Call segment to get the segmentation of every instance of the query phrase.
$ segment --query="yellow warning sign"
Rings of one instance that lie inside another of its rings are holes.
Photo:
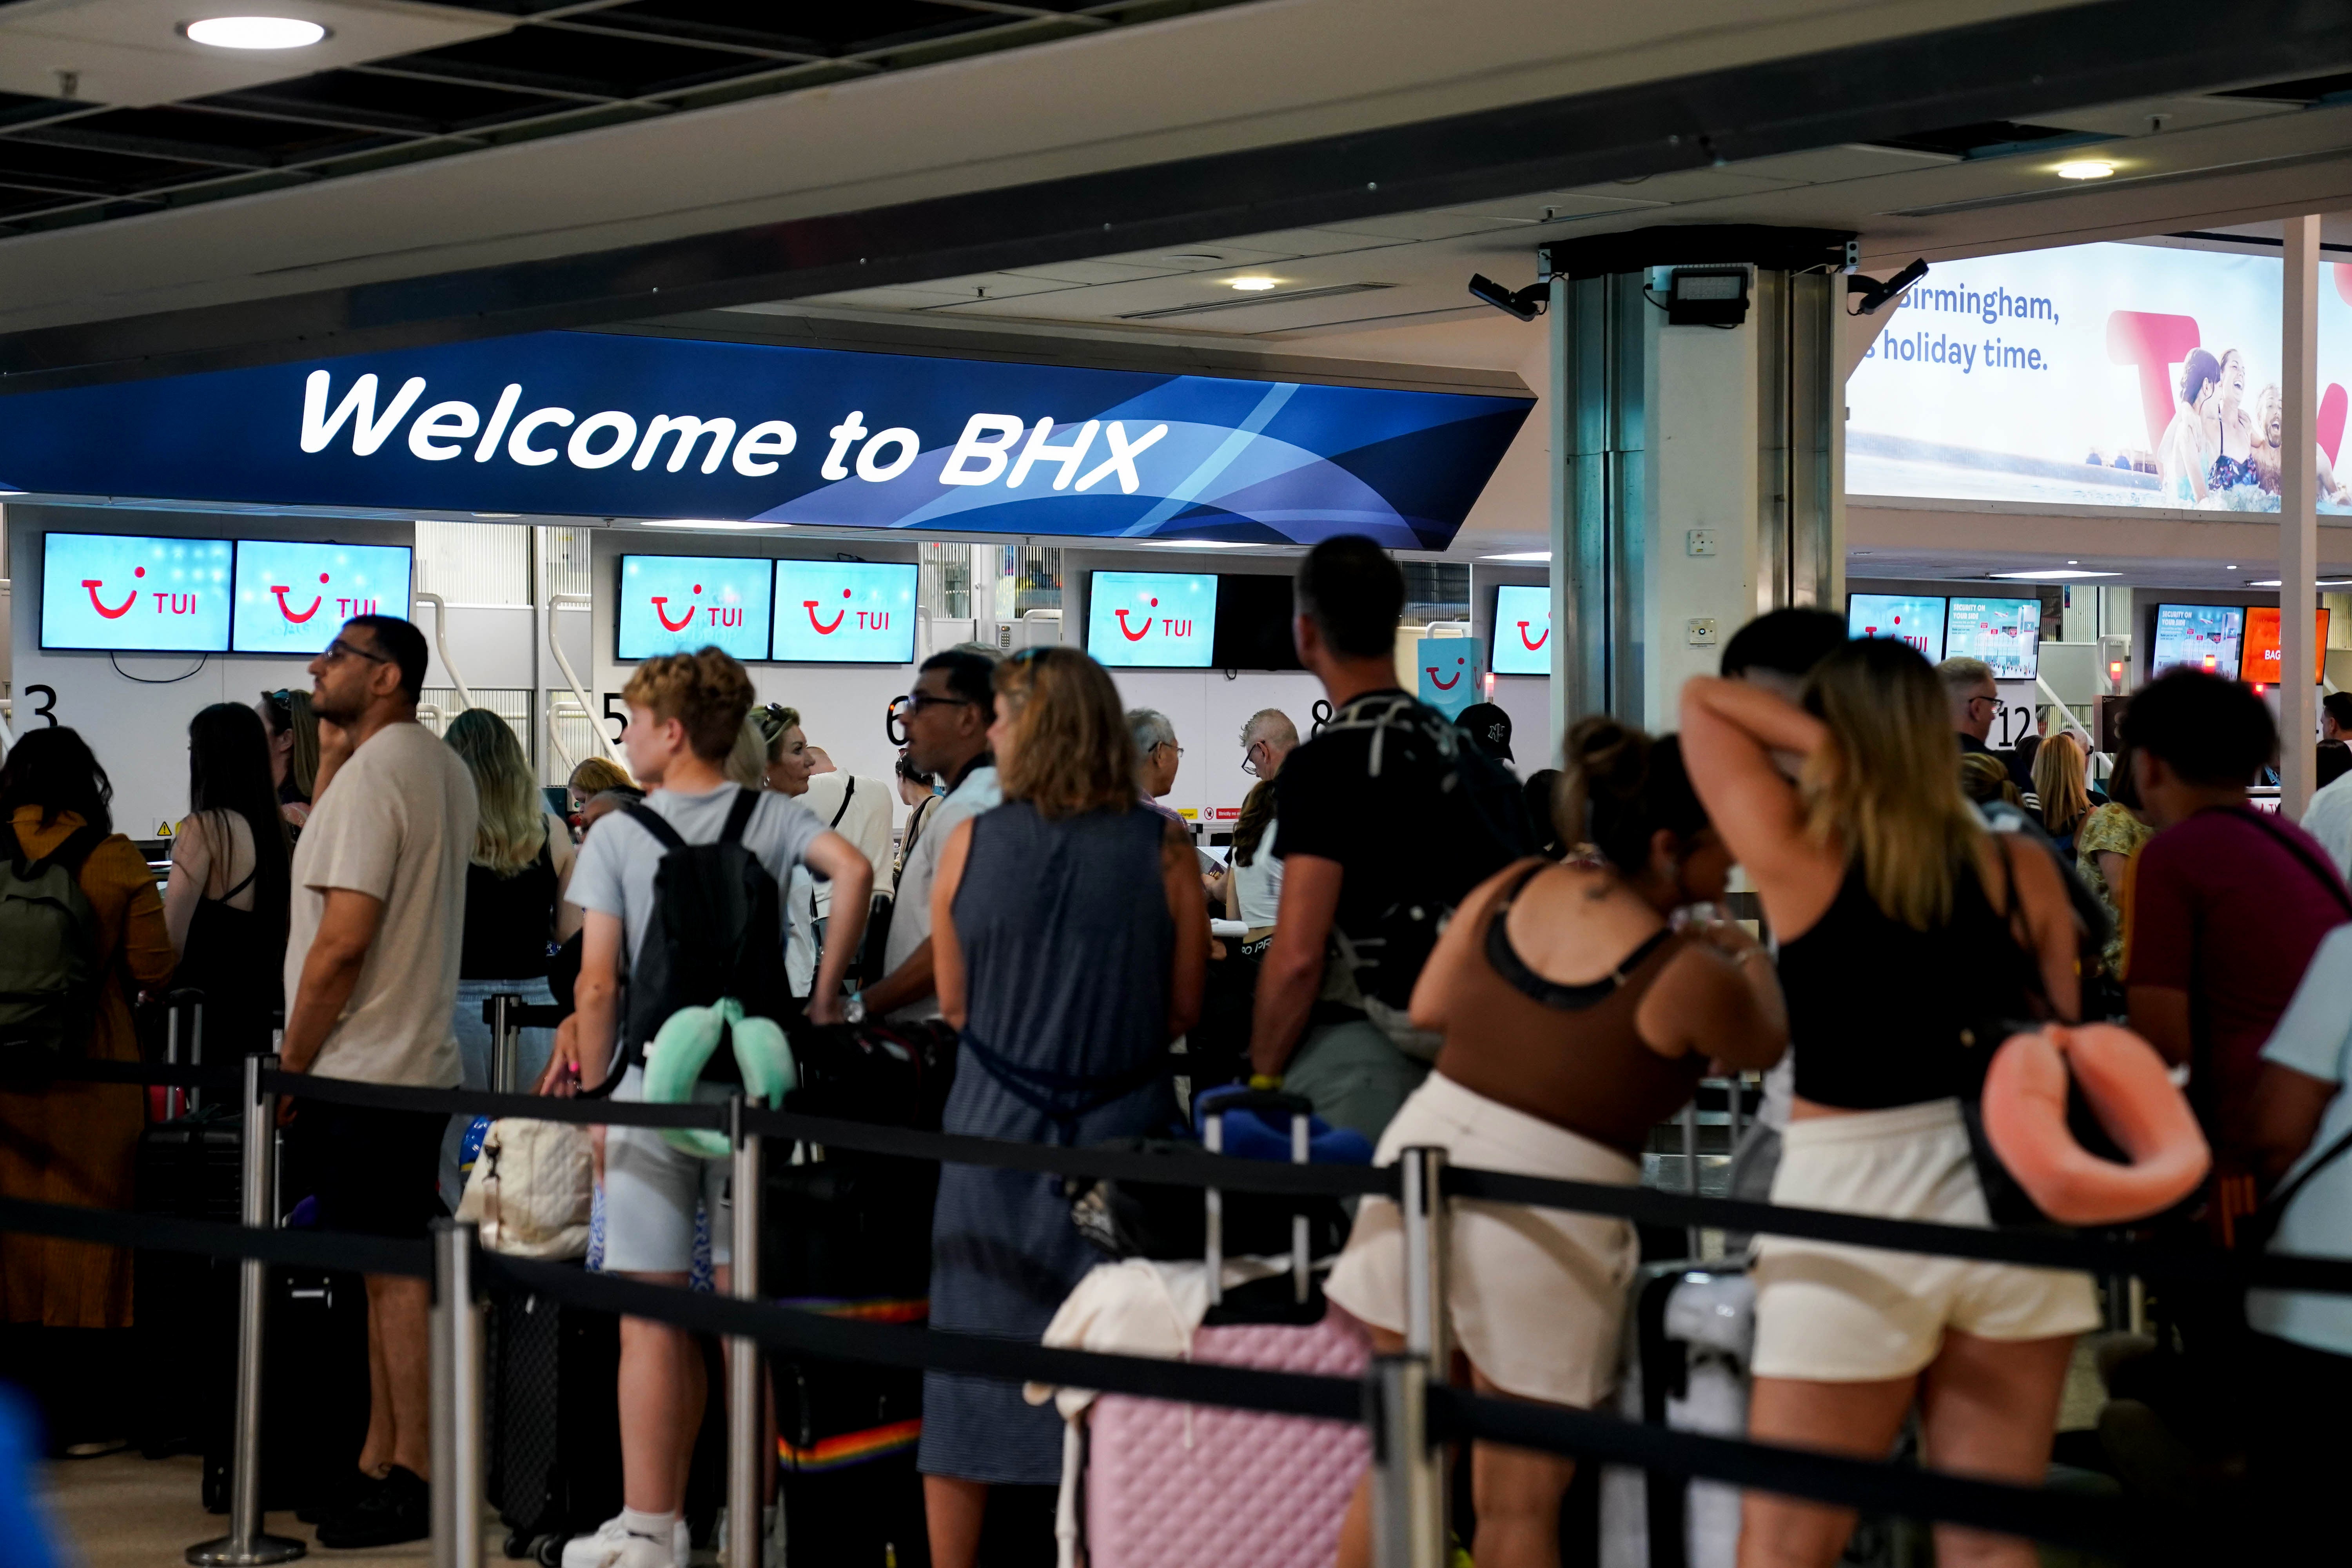
[[[170,821],[166,820],[159,823],[156,834],[156,837],[168,838],[174,835],[174,826]]]

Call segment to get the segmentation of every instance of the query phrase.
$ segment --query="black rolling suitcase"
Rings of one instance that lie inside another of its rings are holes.
[[[370,1415],[366,1295],[358,1274],[281,1266],[267,1272],[263,1334],[266,1353],[262,1407],[261,1498],[264,1510],[310,1511],[335,1501],[356,1469]],[[203,1501],[215,1513],[227,1512],[234,1443],[235,1370],[239,1272],[236,1260],[220,1260],[215,1267],[209,1293],[218,1350],[207,1400],[204,1446]]]
[[[509,1558],[532,1558],[553,1568],[568,1538],[591,1532],[622,1508],[622,1480],[616,1396],[619,1352],[617,1319],[528,1294],[508,1293],[492,1297],[488,1339],[489,1466],[488,1494],[508,1531],[504,1548]]]
[[[139,1389],[134,1440],[149,1458],[198,1449],[218,1389],[231,1386],[217,1375],[222,1345],[233,1363],[236,1341],[234,1310],[222,1319],[215,1275],[235,1280],[235,1263],[186,1253],[142,1250],[133,1258],[133,1341]],[[242,1122],[234,1105],[215,1103],[195,1112],[152,1123],[142,1131],[134,1153],[135,1207],[140,1214],[236,1224],[242,1217]]]

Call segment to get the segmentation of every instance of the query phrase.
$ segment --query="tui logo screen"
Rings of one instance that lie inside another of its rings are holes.
[[[236,545],[232,647],[237,652],[316,656],[335,637],[344,621],[359,615],[383,615],[411,619],[412,551],[408,547],[245,540]]]
[[[1490,663],[1491,671],[1502,675],[1549,675],[1551,668],[1551,604],[1549,585],[1500,585],[1496,591]]]
[[[768,557],[712,557],[632,554],[621,558],[616,658],[630,661],[716,646],[740,660],[762,660],[769,657],[772,568]]]
[[[227,540],[54,533],[45,537],[40,642],[44,649],[126,651],[220,652],[228,649],[233,545]]]
[[[1087,650],[1105,666],[1137,668],[1210,668],[1213,650],[1218,578],[1213,574],[1166,574],[1098,571],[1091,575]]]
[[[1906,642],[1932,663],[1945,658],[1946,620],[1949,601],[1942,597],[1905,595],[1850,594],[1848,636],[1853,638],[1885,637]]]
[[[1417,694],[1420,700],[1453,720],[1480,697],[1475,642],[1467,637],[1423,637],[1417,643]]]
[[[779,661],[897,664],[913,663],[918,565],[911,563],[876,563],[779,560],[775,563],[773,658]]]

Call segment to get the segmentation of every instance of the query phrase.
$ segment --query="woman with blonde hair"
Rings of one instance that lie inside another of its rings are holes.
[[[572,811],[576,814],[591,799],[605,791],[617,788],[636,791],[639,787],[620,763],[607,757],[592,755],[577,764],[567,780],[567,789]]]
[[[465,919],[454,1026],[466,1089],[491,1089],[492,1041],[483,1004],[499,994],[519,994],[529,1004],[552,1005],[548,978],[551,944],[567,939],[581,925],[582,912],[563,900],[576,851],[564,824],[549,812],[512,727],[493,710],[469,708],[449,721],[444,741],[465,761],[475,785],[480,812],[467,872]],[[539,1079],[553,1049],[552,1029],[521,1029],[511,1089],[524,1089]],[[460,1195],[459,1149],[468,1118],[457,1117],[443,1149],[443,1194],[453,1209]]]
[[[271,773],[284,820],[298,833],[310,814],[320,759],[318,724],[308,688],[278,689],[263,693],[256,710],[267,726]]]
[[[2032,777],[2043,827],[2066,860],[2074,858],[2075,836],[2092,810],[2087,784],[2085,753],[2079,739],[2072,731],[2062,731],[2050,737],[2034,755]]]
[[[961,1031],[960,1065],[944,1117],[945,1131],[1068,1146],[1146,1133],[1176,1114],[1162,1054],[1198,1018],[1208,927],[1197,862],[1187,837],[1136,797],[1134,748],[1115,685],[1098,663],[1073,647],[1028,650],[997,667],[992,742],[1005,804],[957,824],[943,846],[931,902],[935,973],[944,1017]],[[930,1309],[933,1326],[1035,1344],[1063,1299],[1099,1258],[1072,1226],[1057,1177],[945,1163],[936,1208]],[[991,1487],[1026,1488],[1038,1500],[1062,1477],[1063,1423],[1052,1406],[1030,1407],[1014,1384],[934,1373],[926,1376],[920,1456],[934,1568],[972,1568]],[[1006,1560],[1051,1560],[1050,1507],[1034,1511],[1035,1537]]]
[[[1697,678],[1682,693],[1683,742],[1694,783],[1714,825],[1754,883],[1773,931],[1796,1059],[1791,1118],[1771,1196],[1775,1204],[1981,1226],[1990,1222],[1959,1109],[2006,1023],[2042,1013],[2071,1020],[2078,1005],[2074,925],[2065,889],[2052,858],[2013,835],[1988,833],[1958,786],[1959,754],[1935,670],[1903,643],[1868,638],[1833,651],[1810,675],[1801,708],[1744,681]],[[1759,1247],[1750,1436],[1762,1442],[1885,1458],[1916,1398],[1927,1464],[1979,1477],[2038,1485],[2046,1468],[2074,1338],[2100,1321],[2086,1276],[1767,1237]],[[1740,1568],[1830,1568],[1851,1531],[1855,1510],[1752,1491],[1745,1499]],[[1938,1525],[1937,1561],[1979,1568],[2032,1568],[2028,1542]]]

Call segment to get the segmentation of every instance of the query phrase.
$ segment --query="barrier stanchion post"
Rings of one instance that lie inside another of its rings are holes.
[[[1223,1247],[1222,1192],[1218,1187],[1203,1187],[1204,1224],[1204,1258],[1208,1301],[1213,1308],[1222,1305],[1222,1279]],[[1208,1153],[1222,1153],[1223,1116],[1211,1116],[1202,1124],[1203,1147]]]
[[[300,1541],[265,1534],[260,1500],[261,1419],[267,1265],[259,1258],[247,1258],[240,1262],[238,1338],[228,1535],[187,1548],[184,1560],[199,1568],[225,1568],[282,1563],[304,1556],[307,1547]],[[242,1223],[249,1228],[275,1229],[277,1217],[274,1207],[277,1096],[262,1089],[262,1074],[277,1069],[277,1056],[247,1058],[242,1160]]]
[[[1698,1138],[1698,1111],[1695,1098],[1683,1110],[1681,1121],[1686,1193],[1693,1197],[1700,1195]],[[1701,1253],[1700,1226],[1693,1225],[1686,1227],[1686,1257],[1695,1262],[1699,1259]]]
[[[1393,1422],[1398,1435],[1395,1455],[1375,1489],[1396,1488],[1391,1515],[1403,1554],[1379,1560],[1377,1568],[1442,1568],[1448,1537],[1447,1496],[1441,1453],[1431,1444],[1425,1408],[1427,1384],[1445,1382],[1452,1359],[1444,1295],[1447,1222],[1443,1184],[1446,1155],[1441,1147],[1419,1146],[1403,1149],[1398,1161],[1406,1291],[1406,1362],[1412,1370],[1391,1390],[1387,1363],[1381,1373],[1383,1431]]]
[[[484,1447],[483,1429],[484,1385],[481,1319],[473,1281],[478,1227],[467,1223],[439,1219],[433,1230],[434,1277],[430,1324],[431,1459],[431,1536],[433,1568],[482,1568]]]
[[[760,1568],[762,1559],[760,1539],[763,1503],[761,1363],[759,1341],[749,1337],[730,1337],[728,1343],[728,1523],[726,1545],[730,1568]],[[744,1127],[745,1099],[739,1093],[730,1101],[731,1244],[730,1294],[749,1301],[759,1297],[760,1212],[762,1180],[760,1140]]]
[[[1402,1151],[1398,1163],[1405,1268],[1407,1353],[1426,1359],[1433,1380],[1444,1382],[1451,1354],[1444,1302],[1444,1263],[1447,1247],[1446,1221],[1442,1188],[1446,1152],[1438,1147],[1413,1147]]]
[[[1374,1472],[1371,1498],[1373,1568],[1444,1568],[1447,1541],[1444,1512],[1444,1491],[1443,1468],[1428,1420],[1429,1363],[1417,1355],[1379,1357],[1372,1363],[1370,1385]]]
[[[489,1081],[491,1089],[498,1093],[516,1093],[514,1040],[509,1029],[509,1006],[521,1004],[521,996],[500,992],[490,998],[492,1035]]]

